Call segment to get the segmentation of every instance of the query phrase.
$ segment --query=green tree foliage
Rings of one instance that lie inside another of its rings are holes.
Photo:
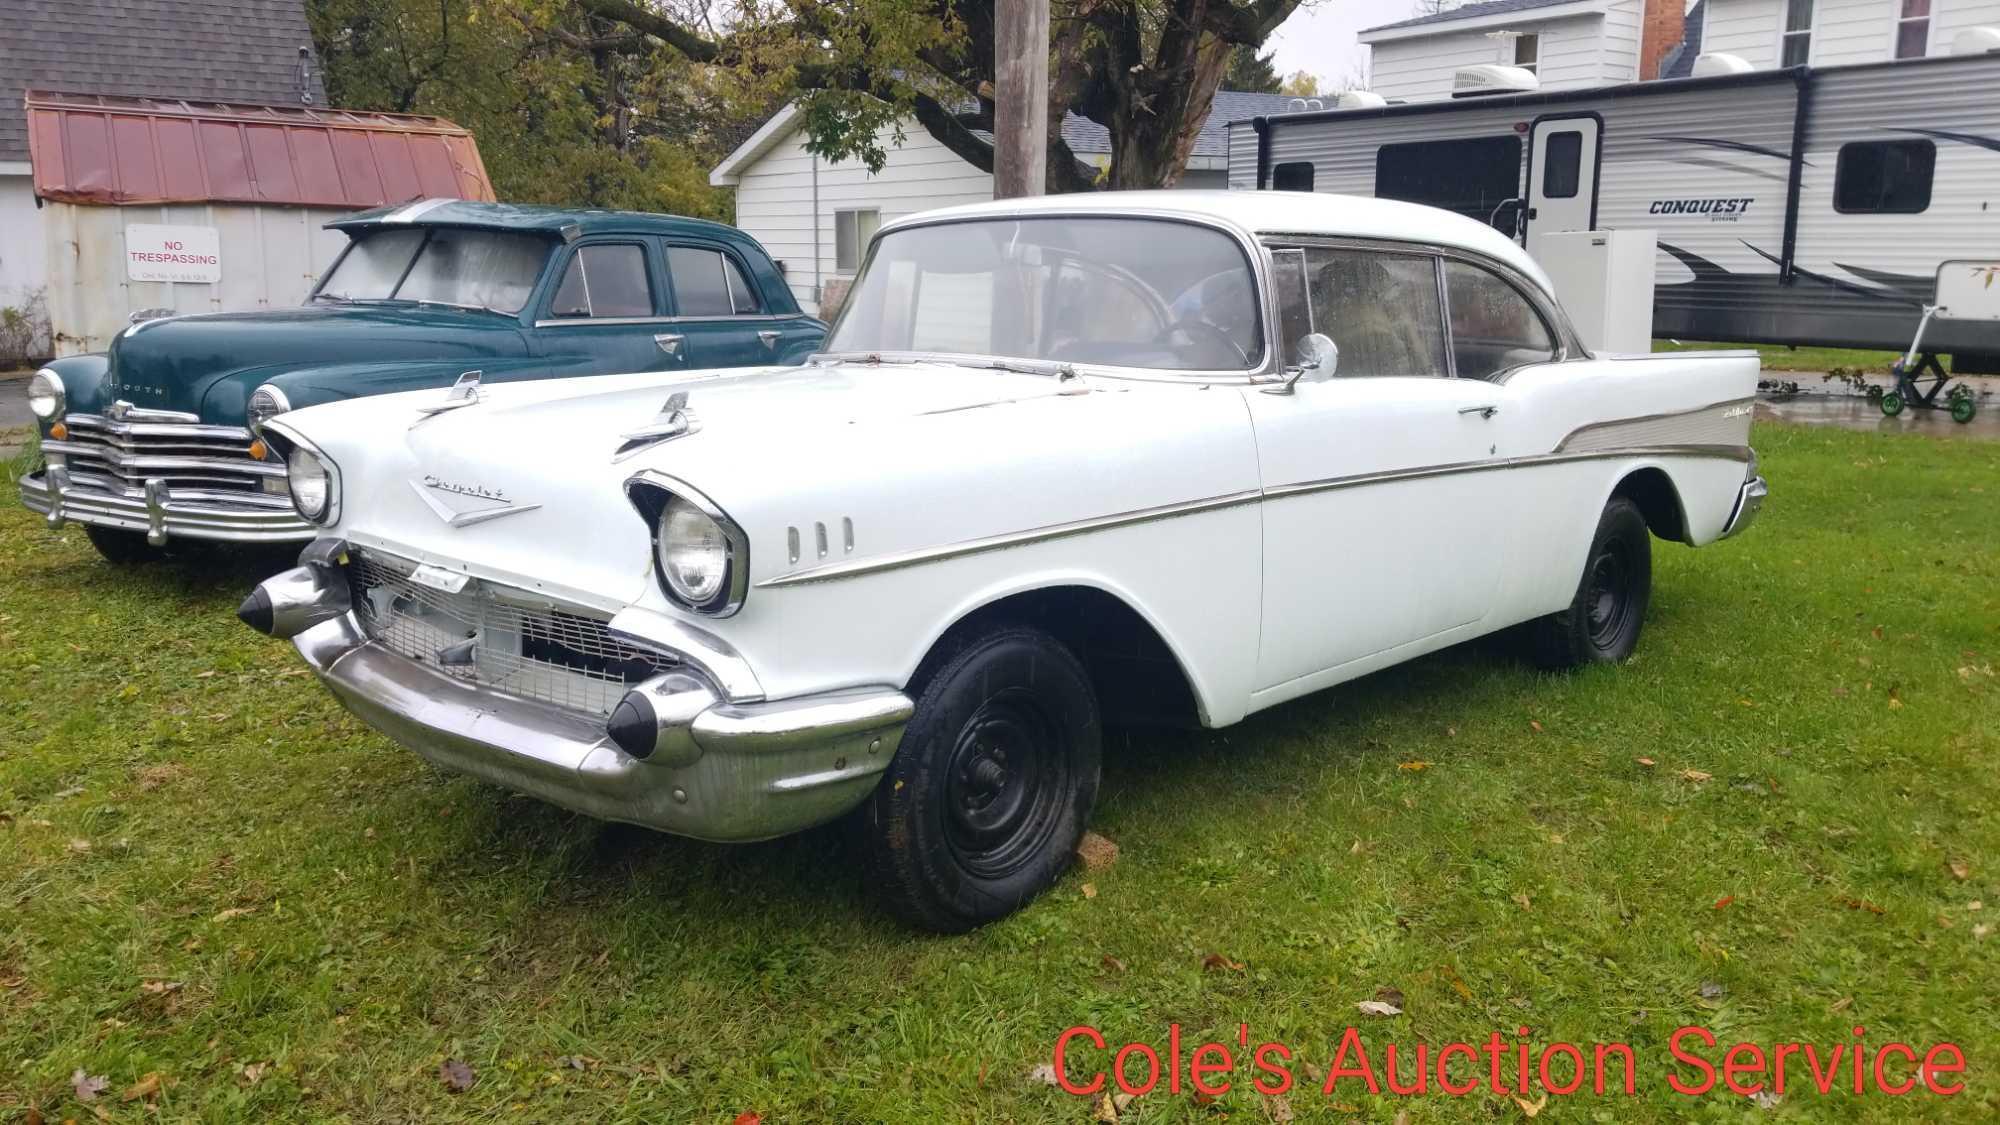
[[[329,98],[335,107],[429,114],[447,118],[473,131],[497,195],[503,200],[626,208],[725,219],[729,213],[728,194],[707,184],[707,171],[770,107],[745,94],[746,84],[720,68],[692,62],[679,52],[564,2],[539,6],[496,0],[308,0],[308,12]]]
[[[1257,47],[1241,43],[1232,49],[1228,68],[1220,88],[1232,91],[1275,94],[1282,92],[1282,82],[1269,54],[1260,54]]]

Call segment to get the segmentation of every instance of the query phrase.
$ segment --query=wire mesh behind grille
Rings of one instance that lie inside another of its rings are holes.
[[[653,675],[672,661],[663,655],[622,642],[609,634],[608,619],[547,604],[533,608],[512,603],[475,580],[454,594],[412,580],[413,564],[356,550],[348,568],[357,613],[367,634],[399,655],[457,679],[566,708],[608,716],[629,686]],[[515,600],[534,598],[522,592]]]

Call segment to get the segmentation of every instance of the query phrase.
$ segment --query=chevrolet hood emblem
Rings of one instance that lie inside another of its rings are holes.
[[[417,480],[411,480],[411,487],[430,510],[451,527],[465,527],[508,516],[537,510],[541,504],[521,504],[510,501],[500,490],[443,481],[431,474]]]

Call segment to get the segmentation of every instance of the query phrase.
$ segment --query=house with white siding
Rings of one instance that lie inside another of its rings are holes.
[[[1488,0],[1364,30],[1357,38],[1371,49],[1371,90],[1393,103],[1451,98],[1456,73],[1481,63],[1517,67],[1533,73],[1541,90],[1573,89],[1688,75],[1698,53],[1734,55],[1755,70],[1797,65],[1828,66],[1933,56],[1966,51],[1960,37],[1971,29],[2000,27],[2000,0],[1703,0],[1684,10],[1687,0]]]
[[[860,160],[828,161],[809,153],[798,106],[788,104],[711,171],[710,183],[735,188],[735,224],[759,240],[776,260],[803,307],[817,313],[823,293],[834,299],[857,269],[870,237],[881,224],[916,211],[993,199],[992,176],[964,161],[911,119],[902,123],[900,142],[891,127],[876,138],[888,157],[880,172],[871,172]],[[1297,98],[1219,90],[1178,185],[1184,188],[1225,188],[1228,159],[1226,124],[1230,121],[1306,107]],[[1102,167],[1110,158],[1109,134],[1101,126],[1072,114],[1063,121],[1063,137],[1079,158]]]

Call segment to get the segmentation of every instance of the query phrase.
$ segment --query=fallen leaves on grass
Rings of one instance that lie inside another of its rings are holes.
[[[1698,987],[1698,995],[1705,1000],[1717,1000],[1725,995],[1726,990],[1721,983],[1711,980],[1704,980]]]
[[[1100,966],[1107,970],[1116,973],[1125,973],[1127,966],[1123,961],[1109,954],[1104,954],[1100,960]]]
[[[73,838],[68,841],[67,848],[71,853],[82,855],[89,854],[92,850],[93,845],[88,839],[80,838]]]
[[[1054,1087],[1060,1084],[1058,1075],[1052,1063],[1042,1063],[1031,1070],[1026,1077],[1032,1083]]]
[[[1544,729],[1542,725],[1537,721],[1531,719],[1529,724],[1532,730],[1536,733],[1543,733]]]
[[[259,1083],[271,1065],[269,1062],[259,1062],[246,1063],[238,1069],[238,1077],[245,1085],[253,1086]]]
[[[1400,763],[1397,768],[1402,771],[1420,772],[1431,767],[1433,762],[1423,760],[1414,760]]]
[[[167,763],[147,767],[139,771],[136,777],[136,782],[140,790],[150,792],[186,776],[189,772],[184,766],[173,763]]]
[[[1730,905],[1735,901],[1736,895],[1730,894],[1722,897],[1714,903],[1712,909],[1719,911],[1724,909]]]
[[[1097,871],[1106,869],[1117,861],[1120,849],[1116,843],[1096,832],[1086,832],[1077,846],[1077,854],[1087,871]]]
[[[1525,1098],[1516,1096],[1513,1099],[1527,1118],[1535,1118],[1547,1104],[1550,1095],[1545,1093],[1540,1098],[1531,1102]]]
[[[1135,1095],[1122,1092],[1114,1094],[1107,1092],[1100,1095],[1093,1104],[1092,1121],[1109,1125],[1115,1125],[1136,1099]]]
[[[1885,909],[1876,904],[1850,896],[1844,896],[1836,900],[1838,904],[1853,910],[1865,911],[1878,916],[1885,915]]]
[[[121,1102],[128,1103],[144,1099],[150,1100],[156,1098],[161,1088],[161,1075],[157,1072],[152,1072],[145,1075],[125,1091],[121,1097]]]
[[[760,1115],[753,1111],[744,1111],[733,1119],[732,1125],[761,1125],[762,1119]]]
[[[1948,861],[1947,868],[1956,881],[1966,881],[1970,875],[1970,868],[1968,863],[1961,859]]]
[[[1081,885],[1081,893],[1085,899],[1094,899],[1097,894],[1097,889],[1093,884],[1086,882]]]
[[[1531,909],[1531,898],[1526,892],[1514,894],[1511,900],[1516,903],[1522,910],[1527,911]]]
[[[1286,1125],[1294,1120],[1294,1114],[1287,1098],[1282,1094],[1266,1095],[1263,1102],[1263,1107],[1268,1118],[1277,1125]]]
[[[73,1073],[71,1079],[71,1087],[78,1100],[88,1103],[93,1101],[105,1090],[109,1087],[109,1080],[101,1075],[90,1075],[82,1068],[77,1068]]]
[[[249,915],[254,913],[256,908],[252,907],[233,907],[224,910],[213,916],[211,921],[215,923],[221,923]]]
[[[1750,1101],[1759,1108],[1767,1111],[1776,1109],[1782,1101],[1782,1096],[1766,1088],[1750,1095]]]
[[[1655,760],[1649,757],[1638,757],[1634,759],[1637,764],[1646,768],[1652,768],[1657,764]]]
[[[1393,1017],[1403,1014],[1404,995],[1398,990],[1391,988],[1379,988],[1374,999],[1357,1002],[1357,1009],[1367,1015],[1379,1017]]]
[[[449,1092],[456,1094],[470,1090],[475,1084],[477,1080],[474,1069],[464,1062],[456,1059],[448,1059],[439,1065],[439,1078]]]
[[[1210,953],[1202,960],[1202,970],[1209,972],[1226,970],[1240,972],[1246,968],[1243,963],[1235,961],[1219,953]]]
[[[1692,768],[1686,768],[1681,771],[1679,776],[1684,780],[1698,784],[1706,782],[1712,779],[1712,773]]]
[[[1838,1013],[1846,1010],[1852,1006],[1853,1002],[1853,996],[1845,996],[1829,1005],[1828,1010],[1829,1013]]]

